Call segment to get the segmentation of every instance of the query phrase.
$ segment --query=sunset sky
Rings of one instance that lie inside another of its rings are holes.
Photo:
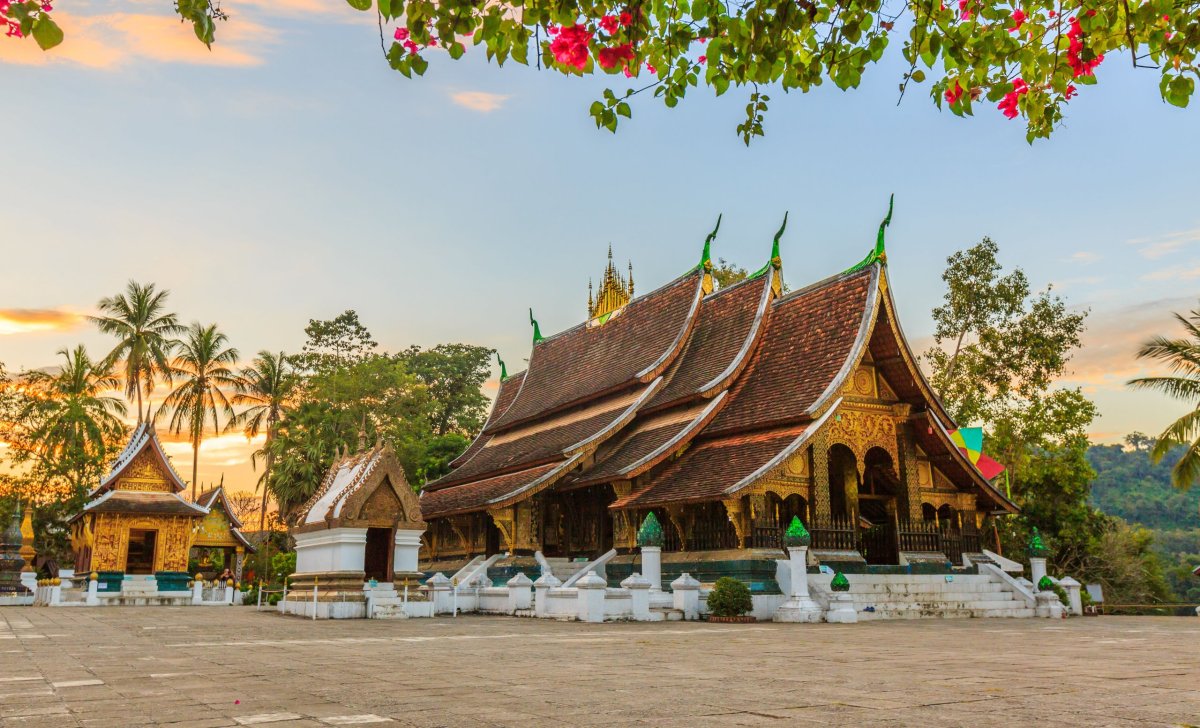
[[[571,78],[514,65],[498,70],[472,51],[459,63],[434,50],[426,77],[410,81],[387,69],[374,19],[334,0],[229,0],[211,53],[177,22],[168,0],[56,3],[66,42],[47,54],[30,43],[0,38],[6,97],[0,123],[9,132],[0,180],[4,251],[0,274],[0,359],[13,371],[55,365],[55,350],[82,342],[97,356],[112,345],[83,319],[102,296],[114,294],[131,278],[167,287],[183,321],[217,322],[247,358],[260,349],[297,351],[305,322],[353,308],[386,349],[460,341],[498,348],[514,372],[530,351],[529,306],[547,334],[577,323],[584,314],[588,279],[602,272],[606,247],[632,262],[639,292],[647,291],[693,266],[718,212],[725,218],[713,253],[751,268],[763,264],[784,211],[791,211],[783,252],[785,278],[795,288],[848,267],[866,253],[893,191],[897,207],[888,237],[889,268],[906,330],[918,349],[927,346],[946,256],[991,235],[1006,265],[1023,267],[1037,287],[1051,285],[1075,307],[1090,309],[1088,333],[1066,384],[1081,384],[1101,408],[1093,439],[1112,442],[1133,429],[1156,433],[1185,406],[1124,388],[1124,381],[1145,371],[1133,354],[1146,335],[1175,332],[1169,313],[1196,308],[1200,268],[1200,210],[1194,203],[1200,147],[1193,143],[1200,110],[1177,110],[1159,100],[1156,76],[1114,58],[1100,67],[1100,86],[1084,88],[1054,139],[1027,145],[1022,125],[984,104],[970,120],[938,112],[919,88],[897,107],[898,42],[857,92],[772,93],[765,137],[747,149],[734,133],[747,99],[735,91],[718,100],[700,88],[673,111],[646,97],[615,136],[595,129],[586,109],[607,84],[623,91],[623,77]],[[200,479],[248,488],[253,484],[246,438],[229,434],[202,447]],[[171,445],[178,469],[190,471],[190,447]]]

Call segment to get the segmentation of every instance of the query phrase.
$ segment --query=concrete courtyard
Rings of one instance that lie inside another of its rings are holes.
[[[1200,619],[1112,617],[1047,620],[927,620],[838,625],[579,624],[499,617],[396,621],[312,622],[247,608],[0,608],[0,724],[9,726],[316,726],[373,724],[405,726],[713,726],[740,725],[1000,726],[1200,726]]]

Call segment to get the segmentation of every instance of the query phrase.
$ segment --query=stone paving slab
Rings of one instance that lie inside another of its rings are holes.
[[[168,725],[177,728],[280,727],[348,725],[440,727],[453,726],[923,726],[1200,726],[1200,618],[1103,617],[1066,620],[918,620],[839,625],[586,624],[481,616],[427,620],[317,622],[239,607],[174,607],[66,609],[0,607],[0,728]]]

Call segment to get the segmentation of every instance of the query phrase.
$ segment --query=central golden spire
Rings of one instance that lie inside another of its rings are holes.
[[[623,275],[614,265],[611,244],[608,251],[608,262],[599,289],[593,299],[591,281],[589,281],[589,295],[588,299],[589,319],[594,319],[605,316],[627,305],[634,295],[634,283],[631,263],[628,264],[628,275]]]

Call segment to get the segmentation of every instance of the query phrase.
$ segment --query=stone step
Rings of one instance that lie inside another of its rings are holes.
[[[650,610],[652,616],[657,614],[662,615],[661,619],[667,621],[682,621],[684,618],[684,612],[681,610],[672,608],[656,607],[652,607]]]
[[[919,602],[898,602],[894,601],[873,603],[865,602],[855,602],[856,611],[862,612],[868,607],[873,607],[876,612],[884,611],[889,612],[914,612],[948,610],[981,610],[1026,608],[1026,603],[1013,600],[997,599],[991,600],[938,600]]]
[[[1007,586],[998,582],[960,582],[956,580],[952,582],[894,583],[862,583],[851,580],[850,585],[850,592],[911,592],[915,593],[952,591],[959,592],[991,592],[1004,591]]]
[[[949,618],[1031,618],[1035,616],[1034,610],[1029,608],[1010,608],[1006,609],[947,609],[935,611],[902,610],[894,611],[858,612],[859,621],[894,619]]]
[[[849,593],[855,601],[867,600],[888,601],[942,601],[954,599],[1002,599],[1016,596],[1011,592],[1006,590],[984,591],[970,591],[958,590],[937,592],[933,591],[919,591],[915,592],[899,591],[880,591],[876,592],[851,590]]]

